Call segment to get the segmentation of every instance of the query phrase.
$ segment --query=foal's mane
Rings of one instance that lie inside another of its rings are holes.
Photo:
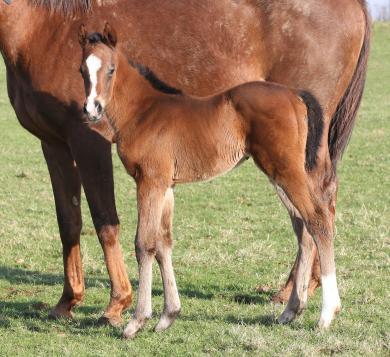
[[[147,67],[131,60],[128,60],[128,63],[139,72],[139,74],[145,78],[151,85],[153,88],[161,92],[168,94],[177,95],[181,95],[182,91],[171,86],[170,86],[158,78],[154,72]]]
[[[64,15],[69,16],[73,15],[76,13],[84,13],[89,11],[91,7],[93,0],[30,0],[33,5],[39,7],[43,7],[52,12],[58,12]]]

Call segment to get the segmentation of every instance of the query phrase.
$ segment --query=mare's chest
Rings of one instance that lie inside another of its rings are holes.
[[[55,121],[51,120],[53,114],[58,115],[58,108],[53,108],[52,105],[48,105],[44,94],[41,95],[33,90],[29,81],[13,73],[7,73],[8,94],[16,115],[21,125],[27,130],[37,137],[42,140],[57,136],[57,129],[55,123]]]
[[[7,66],[7,87],[10,100],[18,119],[22,126],[43,141],[64,140],[71,126],[76,123],[81,124],[83,120],[82,115],[83,89],[81,77],[77,70],[77,59],[71,60],[62,56],[60,52],[57,56],[43,56],[31,51],[28,60],[21,60],[19,66]]]

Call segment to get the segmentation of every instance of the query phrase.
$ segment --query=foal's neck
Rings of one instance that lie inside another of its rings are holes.
[[[141,115],[147,111],[154,102],[167,95],[154,89],[146,79],[129,63],[127,58],[123,54],[119,52],[117,56],[117,64],[116,75],[112,91],[112,96],[107,107],[108,114],[116,129],[119,131],[125,126],[133,122]]]

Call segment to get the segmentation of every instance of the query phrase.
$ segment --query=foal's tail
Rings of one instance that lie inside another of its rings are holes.
[[[332,118],[329,131],[328,143],[330,155],[334,169],[336,169],[337,162],[340,160],[350,138],[357,114],[361,101],[365,83],[367,69],[367,65],[370,45],[371,23],[367,8],[366,0],[359,0],[365,19],[365,31],[363,43],[355,71],[351,81]]]
[[[321,106],[318,101],[314,95],[307,91],[300,91],[299,95],[304,102],[307,108],[307,113],[308,129],[306,147],[306,154],[305,167],[307,171],[311,171],[316,165],[317,157],[317,153],[321,142],[323,131],[324,126],[323,115],[323,111]]]

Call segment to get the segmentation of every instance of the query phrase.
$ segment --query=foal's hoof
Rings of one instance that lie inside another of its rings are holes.
[[[145,323],[146,322],[141,322],[135,319],[132,319],[128,324],[125,329],[123,333],[123,337],[126,339],[134,339],[134,338],[138,332],[139,331],[141,330]]]
[[[169,314],[164,314],[161,316],[159,321],[157,325],[155,326],[154,331],[157,332],[161,332],[167,329],[173,324],[180,312],[180,309],[179,311]]]
[[[71,319],[73,318],[73,314],[72,311],[60,306],[57,306],[51,310],[48,315],[49,319],[56,319],[54,320],[61,319]]]
[[[98,324],[103,325],[109,325],[116,328],[122,326],[124,322],[121,316],[108,316],[104,315],[100,317],[98,321]]]

